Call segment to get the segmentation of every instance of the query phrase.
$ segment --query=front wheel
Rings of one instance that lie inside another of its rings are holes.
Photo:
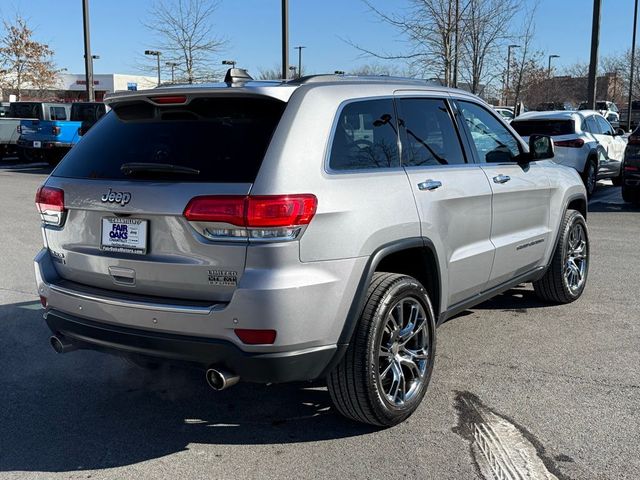
[[[435,352],[435,318],[429,297],[423,286],[415,279],[405,275],[375,272],[367,293],[367,301],[352,339],[343,359],[328,376],[328,389],[334,404],[338,411],[347,418],[360,422],[380,426],[391,426],[401,423],[416,410],[425,394],[433,368]]]
[[[584,217],[577,210],[567,210],[561,223],[560,232],[551,264],[545,274],[540,280],[533,283],[534,290],[538,297],[547,302],[565,304],[577,300],[581,295],[586,285],[589,266],[589,243],[587,227]]]

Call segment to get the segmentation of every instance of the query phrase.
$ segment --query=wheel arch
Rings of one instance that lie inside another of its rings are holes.
[[[423,237],[413,237],[383,245],[371,254],[362,274],[359,282],[338,341],[339,348],[334,357],[324,372],[329,373],[341,360],[351,340],[366,301],[366,293],[373,274],[377,271],[381,271],[404,274],[412,276],[421,282],[429,294],[434,311],[436,323],[440,318],[442,287],[441,274],[437,252],[433,243],[430,239]]]

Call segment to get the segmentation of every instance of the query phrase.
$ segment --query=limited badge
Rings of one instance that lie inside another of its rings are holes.
[[[215,270],[208,270],[208,278],[209,284],[219,286],[237,286],[237,271]]]

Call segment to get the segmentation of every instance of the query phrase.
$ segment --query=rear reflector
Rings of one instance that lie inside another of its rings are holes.
[[[157,104],[167,105],[170,104],[184,104],[188,101],[186,96],[159,96],[157,97],[150,97],[150,100]]]
[[[275,341],[277,333],[275,330],[268,330],[246,329],[235,329],[234,331],[240,340],[245,344],[253,345],[260,344],[273,344]]]
[[[252,228],[289,227],[309,224],[315,214],[317,206],[317,198],[310,194],[301,194],[297,195],[249,196],[204,196],[192,198],[185,209],[184,215],[189,221],[212,222],[226,223],[237,226]]]
[[[580,148],[584,145],[584,141],[581,137],[576,139],[559,141],[554,140],[554,145],[556,146],[565,147],[576,148]]]
[[[47,306],[47,298],[44,296],[40,295],[40,301],[43,308],[46,308]]]

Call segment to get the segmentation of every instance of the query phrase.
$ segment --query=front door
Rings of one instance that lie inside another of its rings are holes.
[[[417,97],[408,93],[397,97],[397,104],[401,138],[403,163],[413,190],[421,222],[422,236],[430,239],[441,254],[442,295],[448,308],[482,291],[487,283],[493,262],[494,249],[490,239],[491,217],[491,188],[480,166],[465,158],[459,133],[452,118],[452,113],[447,97]]]
[[[491,240],[495,248],[495,258],[487,288],[498,285],[529,271],[540,265],[544,257],[548,242],[554,240],[550,233],[550,183],[545,171],[544,165],[533,162],[523,166],[517,163],[517,157],[523,152],[520,143],[514,135],[495,115],[482,105],[469,101],[457,100],[457,106],[475,150],[476,159],[480,163],[493,192],[493,202],[491,228]]]

